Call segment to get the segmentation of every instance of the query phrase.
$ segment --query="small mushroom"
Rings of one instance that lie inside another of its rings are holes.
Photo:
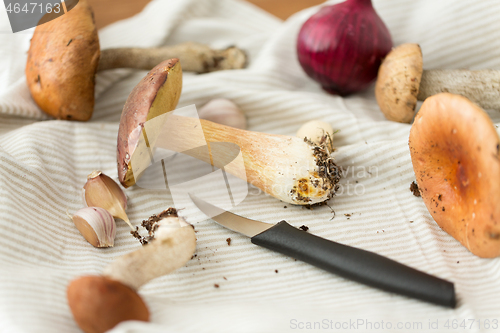
[[[428,210],[438,225],[461,243],[475,255],[488,258],[500,256],[500,206],[498,202],[500,195],[500,140],[495,127],[486,113],[479,107],[464,97],[447,93],[441,93],[426,99],[416,116],[410,132],[409,142],[412,164],[423,200]]]
[[[161,219],[155,232],[155,237],[153,241],[137,250],[118,258],[105,268],[103,276],[86,276],[75,279],[69,285],[67,291],[68,303],[76,322],[85,333],[104,333],[123,321],[130,320],[149,321],[149,310],[137,291],[140,287],[153,279],[170,273],[186,264],[193,256],[196,246],[196,239],[193,227],[175,214],[171,214],[169,209],[159,215],[169,212],[169,216]]]
[[[205,45],[194,43],[188,43],[158,48],[119,48],[100,51],[98,35],[91,8],[86,0],[80,0],[74,8],[56,19],[36,27],[31,41],[25,70],[28,87],[34,100],[43,111],[56,118],[60,119],[86,121],[91,118],[94,106],[94,89],[96,72],[117,68],[129,68],[149,70],[164,60],[176,57],[183,60],[185,70],[200,73],[229,69],[243,68],[246,63],[246,54],[235,46],[222,50],[214,50]]]
[[[420,46],[416,44],[402,44],[391,51],[380,66],[375,89],[375,95],[379,106],[387,119],[404,123],[410,123],[414,116],[417,100],[422,101],[431,96],[442,92],[446,92],[461,95],[484,108],[489,109],[500,109],[500,71],[494,70],[465,70],[461,69],[445,70],[423,70],[423,58]]]
[[[118,173],[120,182],[126,187],[132,186],[152,162],[151,149],[160,148],[184,153],[216,166],[252,184],[267,193],[285,202],[300,205],[309,205],[323,202],[331,198],[335,193],[337,184],[340,178],[340,173],[325,142],[318,145],[307,142],[302,138],[268,134],[243,130],[200,119],[184,117],[168,112],[174,108],[180,95],[181,89],[182,71],[176,59],[162,63],[154,69],[132,90],[122,112],[118,136]],[[229,147],[222,158],[214,158],[203,151],[192,148],[206,146],[207,144],[230,143],[239,148],[234,157],[241,151],[244,168],[227,160],[227,156],[232,155]],[[201,126],[204,136],[196,135]],[[154,76],[154,80],[149,79]]]

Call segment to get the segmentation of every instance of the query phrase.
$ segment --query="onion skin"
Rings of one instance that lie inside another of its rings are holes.
[[[393,45],[389,31],[374,9],[370,0],[348,0],[342,3],[325,7],[306,21],[299,32],[297,43],[298,58],[302,67],[311,78],[320,83],[324,90],[330,93],[345,96],[368,88],[377,76],[378,69],[383,59],[391,49]]]

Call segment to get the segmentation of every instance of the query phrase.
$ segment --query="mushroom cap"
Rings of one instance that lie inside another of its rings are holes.
[[[381,110],[389,120],[405,123],[410,123],[414,116],[419,88],[423,71],[423,59],[421,50],[419,44],[402,44],[391,51],[382,63],[379,69],[375,90],[376,99]]]
[[[447,93],[442,93],[427,98],[416,116],[410,132],[409,143],[413,167],[423,200],[430,213],[439,226],[469,249],[474,254],[481,257],[495,257],[500,255],[500,206],[498,202],[500,195],[500,139],[492,122],[484,111],[464,97]]]
[[[117,281],[101,276],[85,276],[72,281],[68,287],[67,292],[68,303],[76,322],[83,331],[87,333],[102,333],[111,329],[121,322],[129,320],[149,321],[149,312],[145,304],[139,295],[129,287]]]
[[[95,76],[100,55],[100,47],[92,10],[86,0],[80,0],[76,6],[64,15],[36,27],[31,42],[25,72],[28,86],[32,96],[39,107],[46,113],[59,119],[86,121],[91,118],[94,106],[94,96]]]
[[[148,137],[147,143],[142,132],[146,122],[158,116],[174,110],[179,100],[182,89],[182,68],[178,59],[171,59],[162,62],[152,69],[134,88],[130,94],[123,108],[118,132],[117,151],[118,179],[125,188],[135,184],[139,176],[150,164],[150,147],[154,147],[153,137]]]

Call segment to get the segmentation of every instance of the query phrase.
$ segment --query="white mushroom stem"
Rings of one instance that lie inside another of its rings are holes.
[[[104,269],[103,275],[112,279],[120,282],[136,290],[151,280],[158,277],[168,274],[185,265],[193,256],[196,246],[196,239],[193,227],[187,223],[180,217],[167,217],[158,222],[159,227],[155,234],[155,240],[137,250],[122,256],[118,258]]]
[[[147,122],[144,127],[150,147],[163,148],[173,151],[181,152],[221,168],[233,175],[250,183],[276,198],[288,203],[302,205],[310,205],[325,202],[334,195],[340,176],[340,171],[330,155],[330,151],[324,146],[315,146],[306,142],[301,138],[268,134],[238,129],[207,121],[174,115],[169,113],[157,117]],[[136,154],[132,158],[131,163],[134,175],[139,175],[151,163],[146,154]],[[146,151],[145,139],[140,139],[138,146],[139,151]],[[241,150],[242,163],[232,163]],[[205,146],[209,143],[209,150],[197,149],[192,148]],[[203,135],[200,135],[200,126]]]
[[[237,69],[244,68],[247,60],[245,52],[236,47],[232,47],[222,50],[215,50],[205,45],[196,43],[189,42],[176,45],[157,48],[115,48],[102,50],[97,71],[120,68],[132,68],[137,69],[150,70],[163,61],[173,58],[179,58],[182,62],[183,70],[192,72],[201,73],[230,69]]]
[[[447,92],[463,96],[485,109],[495,109],[500,110],[500,71],[496,70],[424,70],[422,76],[417,99],[422,101],[429,97],[443,92]]]

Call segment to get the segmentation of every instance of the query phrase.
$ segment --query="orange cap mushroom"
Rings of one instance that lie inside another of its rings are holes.
[[[495,127],[489,117],[481,108],[464,97],[448,93],[441,93],[427,99],[416,116],[410,132],[409,144],[413,167],[424,203],[434,219],[441,228],[455,238],[474,254],[480,257],[496,257],[500,255],[500,206],[498,202],[500,195],[500,140]]]

